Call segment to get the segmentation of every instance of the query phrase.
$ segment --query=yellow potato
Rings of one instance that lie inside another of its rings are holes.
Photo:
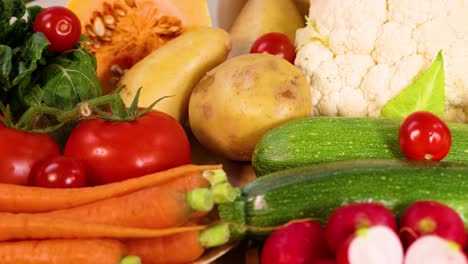
[[[286,121],[311,115],[311,96],[307,81],[301,71],[284,59],[272,55],[262,54],[248,54],[235,57],[221,64],[206,74],[193,90],[189,104],[189,122],[194,135],[202,145],[211,150],[232,160],[249,161],[256,143],[270,129]]]

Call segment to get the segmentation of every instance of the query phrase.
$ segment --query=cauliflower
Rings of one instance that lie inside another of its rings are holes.
[[[314,115],[339,116],[379,116],[382,108],[388,101],[397,95],[430,66],[441,49],[444,56],[446,107],[444,119],[453,121],[468,122],[468,0],[311,0],[307,26],[297,31],[296,37],[297,55],[295,63],[304,73],[308,79],[312,95],[312,110]]]

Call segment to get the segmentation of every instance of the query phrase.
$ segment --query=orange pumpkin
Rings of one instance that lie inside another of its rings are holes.
[[[201,26],[211,26],[211,19],[206,0],[74,0],[70,0],[66,6],[78,15],[81,21],[83,34],[87,37],[85,43],[96,57],[97,65],[97,74],[102,83],[104,93],[108,93],[115,89],[120,78],[126,70],[153,51],[190,28]]]

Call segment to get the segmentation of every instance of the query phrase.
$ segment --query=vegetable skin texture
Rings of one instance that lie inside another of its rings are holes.
[[[274,128],[264,135],[256,146],[253,156],[253,168],[258,176],[289,168],[320,163],[349,160],[370,159],[404,159],[405,155],[401,152],[399,144],[398,133],[401,121],[381,118],[355,118],[333,117],[313,117],[289,122]],[[452,138],[452,145],[449,153],[443,161],[464,162],[468,161],[468,136],[468,125],[464,124],[447,122]]]
[[[425,70],[436,57],[441,49],[444,55],[446,76],[445,83],[446,107],[443,119],[453,121],[466,122],[468,118],[468,99],[464,95],[468,88],[468,79],[465,73],[468,65],[465,55],[468,51],[466,34],[467,30],[464,18],[468,16],[467,1],[443,1],[367,0],[358,2],[334,0],[317,0],[310,3],[308,26],[297,31],[296,38],[297,55],[295,63],[307,75],[312,92],[314,115],[339,116],[366,116],[377,117],[385,104],[413,82],[415,78]]]
[[[177,227],[162,229],[153,229],[126,227],[102,224],[88,223],[72,220],[47,217],[38,215],[24,214],[0,213],[1,220],[0,227],[0,241],[37,239],[77,238],[112,238],[119,239],[142,238],[153,238],[192,231],[203,230],[207,226],[200,225],[185,227]]]
[[[10,184],[0,184],[0,211],[7,212],[42,212],[73,207],[117,196],[123,195],[153,186],[159,185],[194,172],[200,172],[206,170],[219,169],[221,165],[194,165],[190,164],[171,169],[124,181],[100,186],[79,188],[75,189],[54,189],[14,185]]]
[[[126,85],[120,94],[127,106],[130,106],[139,88],[141,88],[140,94],[139,107],[146,107],[150,105],[157,99],[166,96],[172,96],[157,103],[153,108],[166,113],[173,117],[182,124],[185,124],[190,96],[193,89],[203,76],[207,72],[226,60],[231,47],[231,43],[228,33],[221,29],[204,27],[189,30],[156,50],[130,68],[124,75],[120,81],[120,85]]]
[[[91,264],[116,264],[120,263],[121,258],[126,255],[126,250],[124,245],[118,240],[95,239],[54,239],[50,240],[32,240],[24,241],[4,242],[0,243],[0,262],[3,264]]]
[[[126,240],[125,244],[128,249],[129,256],[130,255],[140,256],[142,263],[149,264],[171,264],[190,263],[196,260],[205,252],[205,248],[199,242],[199,231],[192,231],[158,238]]]
[[[431,199],[436,200],[453,208],[460,214],[466,226],[468,217],[466,190],[468,183],[466,176],[468,172],[468,165],[444,162],[432,163],[423,163],[394,160],[361,160],[319,164],[295,168],[274,173],[261,177],[244,187],[242,197],[237,202],[219,205],[219,212],[222,220],[258,227],[268,227],[280,225],[299,218],[312,218],[324,223],[328,220],[331,214],[344,203],[371,201],[382,204],[390,210],[399,219],[404,209],[417,200]],[[263,234],[261,230],[252,229],[247,231],[252,234]]]
[[[41,214],[39,215],[52,218],[68,219],[82,222],[114,225],[121,226],[145,228],[166,228],[179,226],[186,223],[193,212],[188,203],[186,194],[173,189],[164,188],[164,186],[155,186],[125,195],[111,198],[80,206]]]
[[[266,132],[272,128],[287,121],[305,117],[310,115],[310,92],[305,78],[301,72],[286,60],[269,54],[246,54],[230,59],[206,74],[204,78],[197,84],[191,96],[189,106],[189,119],[192,132],[201,144],[213,152],[232,160],[250,161],[255,145]]]

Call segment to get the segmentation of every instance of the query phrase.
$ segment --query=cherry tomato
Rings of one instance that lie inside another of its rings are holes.
[[[36,134],[5,127],[4,125],[0,123],[0,182],[5,183],[23,185],[28,185],[32,168],[36,163],[53,156],[60,155],[60,149],[57,143],[52,138],[45,134]]]
[[[190,144],[187,136],[182,126],[172,117],[164,113],[154,110],[148,112],[134,121],[122,122],[114,122],[97,119],[91,119],[83,121],[73,130],[65,146],[64,154],[82,161],[86,169],[86,173],[91,184],[96,185],[120,181],[190,163]]]
[[[403,122],[400,127],[399,134],[399,141],[402,152],[411,160],[425,160],[438,161],[443,159],[449,152],[451,145],[451,134],[449,129],[445,123],[437,116],[429,112],[420,111],[410,114]]]
[[[33,168],[31,175],[32,185],[40,187],[51,188],[77,188],[86,186],[86,177],[84,165],[78,160],[70,157],[62,156],[55,156],[37,163]]]
[[[50,43],[48,50],[54,52],[63,52],[71,49],[76,45],[80,38],[81,34],[81,26],[79,18],[71,11],[64,7],[58,6],[54,6],[45,9],[39,13],[34,22],[33,31],[36,32],[41,32],[46,36]]]
[[[285,34],[274,32],[268,33],[258,38],[253,44],[251,48],[250,53],[266,53],[281,57],[287,60],[293,64],[296,56],[295,47],[291,40]]]

